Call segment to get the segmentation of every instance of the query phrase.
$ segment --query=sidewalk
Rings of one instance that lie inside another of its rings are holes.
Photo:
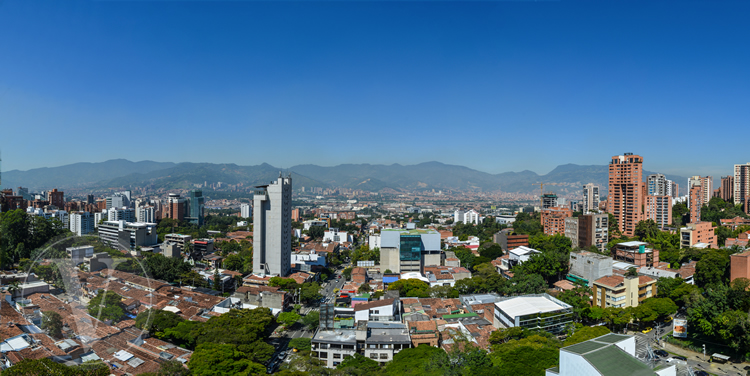
[[[702,353],[697,352],[674,345],[662,340],[658,342],[664,346],[656,346],[662,348],[668,352],[684,356],[690,360],[701,365],[698,369],[704,370],[710,373],[718,374],[741,375],[746,375],[747,371],[744,370],[744,367],[750,365],[750,363],[745,362],[741,363],[733,363],[729,362],[725,364],[713,363],[709,363],[708,360],[711,354],[706,354],[705,361]]]

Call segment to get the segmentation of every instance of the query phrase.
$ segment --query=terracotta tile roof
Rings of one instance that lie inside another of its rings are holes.
[[[596,283],[601,284],[603,285],[612,287],[616,287],[624,282],[624,277],[620,276],[616,276],[612,275],[613,276],[608,276],[602,277],[593,282]]]
[[[356,305],[355,304],[354,311],[359,311],[366,310],[372,308],[379,307],[388,306],[392,305],[395,299],[386,299],[382,300],[379,300],[371,301],[364,303],[360,303]]]

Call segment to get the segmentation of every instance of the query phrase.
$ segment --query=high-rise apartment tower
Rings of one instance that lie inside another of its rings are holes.
[[[629,236],[633,236],[636,224],[644,218],[643,209],[644,197],[644,185],[642,177],[643,171],[643,157],[630,153],[626,153],[623,155],[613,156],[609,165],[609,174],[607,208],[607,212],[613,215],[617,221],[620,232],[624,235]]]
[[[292,182],[291,175],[283,178],[280,173],[278,180],[268,185],[257,186],[254,193],[253,218],[254,222],[253,235],[253,273],[259,275],[276,275],[284,277],[291,273],[291,216]]]

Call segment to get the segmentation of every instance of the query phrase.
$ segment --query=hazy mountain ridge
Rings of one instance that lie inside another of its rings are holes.
[[[579,194],[583,184],[594,183],[600,185],[603,196],[607,190],[608,170],[607,165],[580,165],[570,164],[560,165],[545,175],[541,175],[529,170],[491,174],[466,167],[435,162],[428,162],[412,165],[345,164],[328,167],[309,164],[299,165],[283,170],[266,163],[250,166],[242,166],[235,164],[153,162],[149,161],[133,162],[119,159],[98,163],[80,163],[59,167],[35,169],[27,171],[9,171],[4,174],[3,187],[25,186],[34,190],[52,188],[92,188],[99,189],[140,187],[174,189],[192,188],[205,182],[209,184],[221,182],[225,185],[242,183],[246,187],[267,183],[277,178],[280,171],[292,173],[295,188],[306,187],[341,187],[371,191],[378,191],[388,188],[398,190],[464,190],[513,192],[538,194],[540,182],[545,184],[544,192],[551,191],[563,195]],[[671,175],[666,176],[680,184],[683,192],[687,178]],[[644,170],[644,176],[652,173]]]

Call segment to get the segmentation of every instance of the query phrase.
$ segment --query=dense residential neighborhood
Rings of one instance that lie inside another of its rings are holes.
[[[96,374],[359,374],[365,371],[372,374],[687,375],[706,371],[723,375],[719,361],[744,362],[750,350],[747,310],[750,305],[750,251],[745,250],[750,229],[747,210],[750,164],[735,166],[735,175],[724,178],[716,190],[710,177],[690,177],[687,196],[661,174],[642,176],[644,157],[628,153],[610,158],[608,187],[585,183],[577,196],[563,197],[550,190],[525,202],[469,202],[421,194],[401,199],[337,190],[308,192],[295,186],[290,174],[253,188],[251,196],[217,201],[200,189],[155,193],[120,190],[102,197],[67,198],[61,188],[35,193],[26,188],[4,189],[0,198],[0,244],[4,298],[0,303],[2,368],[13,370],[59,367]],[[668,221],[653,216],[665,202]]]

